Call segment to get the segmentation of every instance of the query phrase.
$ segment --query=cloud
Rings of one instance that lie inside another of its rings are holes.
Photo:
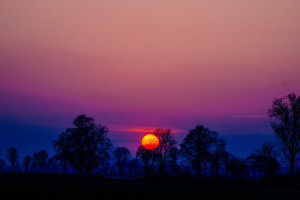
[[[110,129],[110,130],[120,132],[130,132],[147,133],[152,133],[155,129],[160,128],[166,128],[164,127],[148,127],[138,126],[140,127],[133,126],[135,127],[131,126],[112,126]],[[180,133],[185,131],[180,129],[174,128],[168,128],[171,129],[173,133]]]
[[[231,117],[236,118],[265,118],[268,116],[262,115],[234,115]]]

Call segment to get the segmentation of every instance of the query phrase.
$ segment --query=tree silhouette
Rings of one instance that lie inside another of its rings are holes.
[[[169,163],[171,168],[173,172],[174,177],[175,176],[177,175],[178,167],[177,162],[179,158],[179,150],[175,147],[171,149],[169,153]]]
[[[71,151],[70,153],[72,146],[71,148],[71,143],[70,138],[66,132],[63,132],[63,133],[59,135],[59,139],[53,142],[54,148],[57,153],[55,155],[56,160],[58,160],[62,166],[63,170],[63,173],[66,174],[66,170],[68,161],[70,160],[69,158],[71,155]]]
[[[129,162],[128,167],[129,174],[130,176],[135,175],[136,177],[137,173],[138,161],[139,160],[135,158],[133,159]]]
[[[226,141],[224,139],[220,138],[216,138],[214,141],[213,146],[212,158],[211,162],[213,167],[215,171],[215,178],[218,178],[218,171],[222,163],[220,162],[224,161],[224,157],[227,155],[226,148]]]
[[[25,172],[28,173],[28,169],[30,165],[32,157],[31,159],[31,156],[27,155],[28,156],[25,156],[23,160],[23,164],[25,167]]]
[[[230,166],[230,161],[234,156],[230,153],[226,151],[223,156],[223,164],[225,171],[224,177],[227,179],[228,178],[228,174]]]
[[[18,161],[19,156],[18,155],[17,149],[14,147],[10,147],[7,151],[7,158],[10,163],[12,167],[13,173],[15,172],[15,165]]]
[[[258,174],[258,180],[261,180],[261,173],[265,171],[265,167],[266,157],[256,152],[255,153],[251,153],[246,159],[252,169],[252,176],[254,179],[255,175],[256,170]]]
[[[280,155],[280,153],[277,149],[275,144],[268,142],[264,142],[261,146],[261,148],[256,150],[256,152],[264,158],[264,163],[263,161],[264,167],[264,171],[268,177],[269,178],[273,176],[279,169],[279,163],[277,160],[277,159]]]
[[[99,159],[100,163],[104,166],[105,175],[108,175],[109,174],[110,166],[111,155],[110,153],[112,146],[112,144],[107,143],[108,147],[107,145],[106,151],[104,151],[102,155],[101,154]]]
[[[300,97],[298,97],[293,93],[281,98],[275,98],[272,104],[272,108],[268,110],[268,114],[270,118],[272,127],[276,135],[280,140],[284,148],[283,152],[289,162],[290,166],[290,176],[293,181],[294,177],[294,169],[295,163],[300,159],[299,155],[300,149],[299,141],[300,143]]]
[[[157,162],[157,152],[152,150],[145,149],[142,145],[140,145],[137,150],[136,154],[136,158],[141,160],[143,162],[144,166],[144,168],[146,176],[149,176],[152,172],[154,164]]]
[[[209,149],[213,144],[214,140],[215,142],[216,133],[211,131],[207,128],[201,125],[197,125],[194,129],[190,130],[189,134],[185,137],[183,143],[179,146],[181,146],[181,153],[192,165],[196,173],[197,178],[201,175],[201,165],[203,161],[204,158],[206,158],[208,153],[209,153]]]
[[[48,168],[51,175],[54,171],[55,172],[56,161],[54,157],[50,157],[49,159],[48,157]]]
[[[78,170],[80,176],[83,177],[84,175],[91,176],[92,171],[99,165],[100,158],[108,149],[112,147],[111,141],[106,136],[108,129],[104,126],[95,124],[93,118],[88,117],[85,115],[79,115],[73,122],[74,128],[69,128],[63,133],[59,137],[59,139],[53,142],[54,148],[57,153],[58,157],[62,158],[66,158],[72,165],[72,166]]]
[[[124,147],[117,147],[113,152],[114,156],[116,160],[116,162],[115,163],[119,171],[119,175],[123,175],[124,171],[124,169],[130,156],[130,153],[128,149]]]
[[[237,179],[241,179],[245,176],[247,172],[248,166],[246,162],[246,160],[238,158],[232,157],[229,161],[229,170],[231,173],[233,177],[233,178]]]
[[[33,153],[32,160],[32,165],[34,172],[35,173],[36,173],[37,165],[38,167],[39,158],[38,153]]]
[[[5,164],[5,161],[2,159],[0,159],[0,172],[3,172]]]
[[[207,173],[210,162],[211,163],[213,155],[212,154],[210,151],[207,151],[203,152],[201,157],[200,164],[201,164],[200,167],[200,169],[202,165],[202,174],[204,178],[207,178]]]
[[[5,161],[2,159],[0,159],[0,172],[2,172],[5,165]],[[0,149],[0,158],[2,156],[2,152]]]
[[[161,177],[164,173],[165,175],[166,163],[167,161],[170,157],[170,152],[174,149],[177,142],[175,140],[173,135],[172,134],[170,129],[163,129],[159,128],[159,129],[154,130],[153,134],[157,136],[159,140],[159,143],[158,147],[154,150],[157,152],[158,158],[158,162],[159,170]]]
[[[46,165],[46,162],[48,157],[48,153],[44,150],[42,150],[37,153],[38,159],[39,173],[40,173],[42,169],[43,171]]]

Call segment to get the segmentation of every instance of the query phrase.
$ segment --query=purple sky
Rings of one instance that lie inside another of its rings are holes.
[[[10,146],[15,146],[27,154],[44,147],[51,151],[51,142],[58,134],[71,125],[72,120],[79,114],[86,114],[94,118],[98,124],[106,124],[110,130],[110,135],[116,146],[126,146],[134,153],[145,131],[158,127],[172,128],[179,143],[189,130],[197,124],[202,124],[218,132],[228,140],[228,147],[235,153],[244,156],[256,148],[266,139],[273,139],[272,133],[266,113],[274,97],[280,97],[292,92],[300,94],[300,26],[299,1],[262,0],[242,1],[237,0],[219,1],[174,0],[148,1],[144,0],[126,1],[62,1],[14,1],[2,0],[0,4],[0,147],[3,151]]]

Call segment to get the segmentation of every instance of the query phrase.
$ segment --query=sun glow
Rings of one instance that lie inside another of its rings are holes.
[[[157,147],[159,144],[159,140],[155,135],[151,134],[149,134],[145,135],[142,139],[142,146],[146,149],[151,150],[157,148]]]

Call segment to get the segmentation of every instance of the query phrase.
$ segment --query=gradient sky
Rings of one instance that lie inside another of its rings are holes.
[[[274,97],[280,97],[292,92],[300,95],[300,0],[229,0],[223,1],[201,0],[127,0],[84,0],[53,0],[49,1],[31,0],[1,0],[0,5],[0,147],[4,152],[9,146],[16,146],[25,155],[44,148],[52,152],[52,142],[65,128],[70,127],[72,120],[78,115],[84,113],[94,118],[98,124],[106,124],[110,130],[109,136],[114,142],[115,146],[127,146],[133,154],[144,133],[156,127],[172,128],[179,144],[189,130],[197,124],[202,124],[216,131],[228,140],[228,149],[240,156],[246,156],[265,140],[274,140],[266,113]]]

